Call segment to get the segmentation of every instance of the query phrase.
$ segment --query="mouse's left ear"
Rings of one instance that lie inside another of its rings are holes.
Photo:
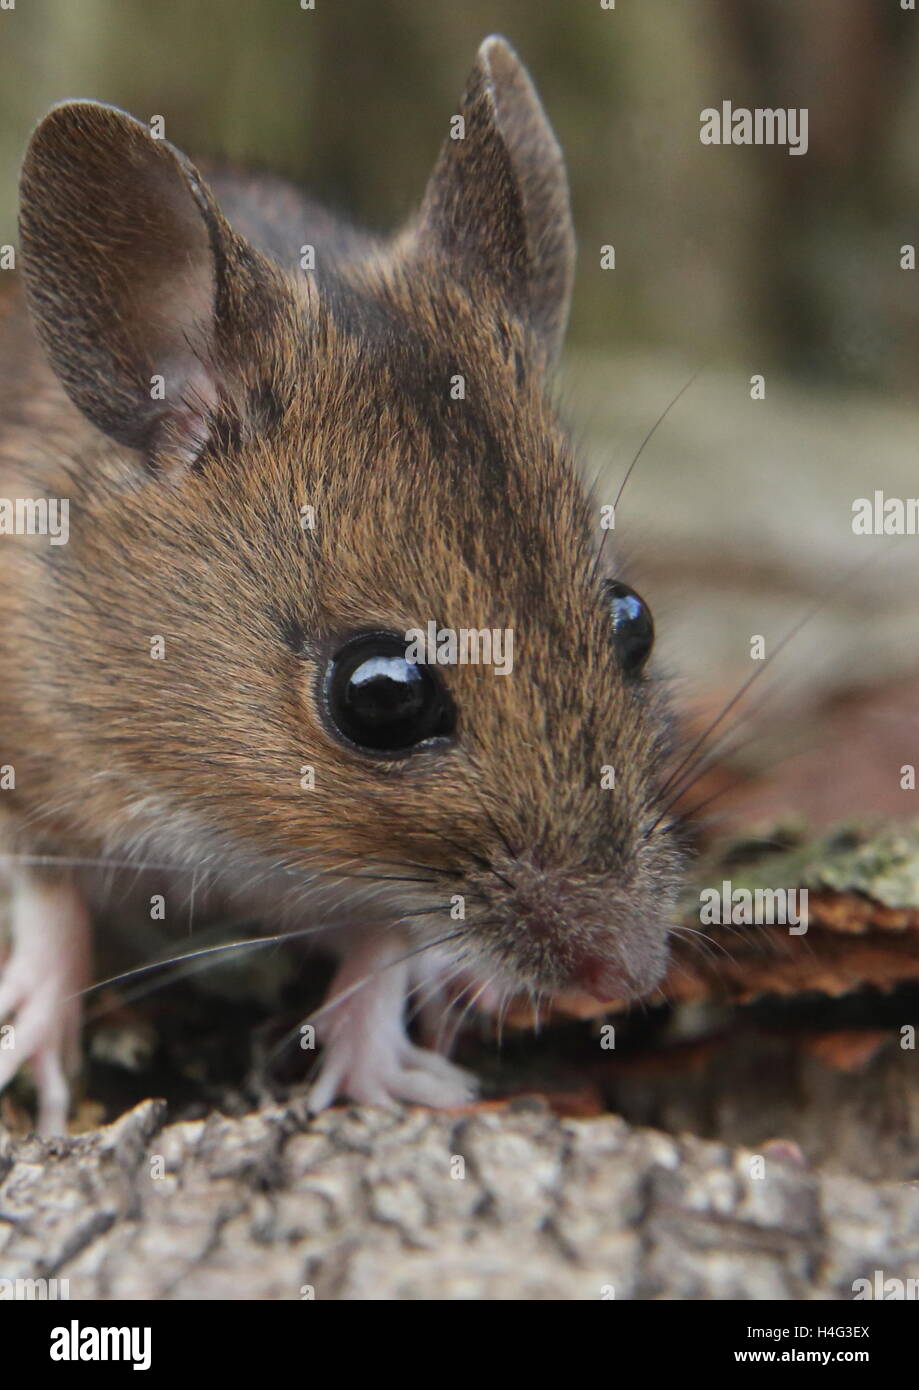
[[[419,234],[423,246],[447,263],[460,281],[489,281],[498,287],[510,311],[531,326],[548,364],[557,358],[567,322],[574,276],[575,246],[567,179],[562,153],[529,76],[506,39],[493,35],[481,45],[460,106],[461,123],[454,122],[427,188],[422,208]]]

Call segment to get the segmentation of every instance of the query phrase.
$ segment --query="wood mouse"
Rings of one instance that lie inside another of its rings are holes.
[[[38,534],[0,534],[0,868],[11,884],[12,946],[0,977],[0,1088],[26,1063],[36,1078],[42,1131],[65,1129],[94,915],[160,897],[173,915],[190,902],[254,912],[267,931],[311,931],[339,968],[315,1027],[321,1049],[310,1102],[463,1104],[474,1080],[425,1042],[451,1003],[495,1009],[514,991],[542,998],[573,984],[599,997],[644,995],[661,979],[683,858],[661,788],[672,735],[662,683],[648,669],[654,626],[645,603],[619,577],[549,389],[569,312],[575,242],[563,157],[526,71],[503,38],[484,41],[416,216],[391,240],[352,229],[278,179],[215,169],[205,178],[178,150],[120,109],[81,100],[55,106],[34,131],[21,172],[21,284],[0,316],[0,498],[69,504],[67,543]],[[409,658],[409,633],[511,633],[514,662],[503,670],[448,641],[453,660]],[[422,1004],[423,1038],[408,1033],[413,1004]]]

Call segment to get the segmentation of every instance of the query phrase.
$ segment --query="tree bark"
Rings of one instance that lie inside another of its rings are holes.
[[[584,1121],[557,1119],[540,1103],[526,1101],[470,1114],[340,1109],[311,1121],[297,1103],[234,1119],[166,1124],[164,1104],[148,1100],[108,1127],[63,1142],[0,1139],[0,1277],[66,1277],[72,1299],[301,1299],[311,1290],[320,1299],[597,1299],[672,1298],[740,1299],[851,1298],[853,1281],[882,1267],[887,1277],[919,1275],[919,1204],[914,1183],[870,1183],[840,1175],[808,1171],[790,1149],[766,1149],[760,1156],[692,1138],[675,1138],[607,1117]]]

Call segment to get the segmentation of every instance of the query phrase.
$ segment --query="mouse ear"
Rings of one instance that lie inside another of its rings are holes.
[[[207,439],[209,414],[217,400],[215,337],[218,317],[228,295],[226,268],[236,240],[192,165],[182,155],[125,112],[99,103],[79,101],[58,105],[38,124],[26,153],[20,182],[20,227],[24,278],[33,321],[55,372],[73,401],[96,426],[123,444],[152,453],[162,450],[187,462],[197,456]]]
[[[567,322],[574,275],[575,245],[567,179],[562,153],[529,76],[506,39],[492,35],[481,45],[461,103],[462,125],[447,138],[427,188],[421,212],[420,237],[451,262],[459,279],[485,277],[498,285],[511,311],[531,325],[542,347],[548,364],[558,355]]]

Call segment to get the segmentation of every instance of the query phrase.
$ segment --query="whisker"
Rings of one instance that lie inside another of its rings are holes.
[[[503,1029],[513,996],[512,989],[506,988],[502,992],[496,1016],[496,1038],[498,1050],[501,1051],[503,1044]]]
[[[683,776],[673,785],[671,777],[667,779],[657,795],[662,796],[670,789],[671,796],[664,808],[663,815],[684,795],[705,772],[713,770],[726,758],[748,749],[766,735],[767,730],[760,730],[732,746],[730,741],[742,727],[756,717],[775,695],[775,691],[767,690],[760,698],[736,717],[706,749],[700,751],[699,756],[689,763]]]
[[[410,1005],[408,1012],[408,1022],[414,1021],[440,991],[446,991],[454,979],[460,975],[465,967],[462,961],[453,962],[445,973],[426,979],[420,979],[407,991],[407,1001]]]
[[[95,1023],[118,1009],[138,1003],[152,995],[204,972],[214,964],[210,958],[198,959],[156,962],[164,968],[162,977],[153,977],[132,989],[119,990],[118,997],[107,1002],[97,1001],[86,1012],[86,1023]],[[107,982],[101,982],[98,988],[103,988]]]
[[[497,972],[490,976],[468,1000],[454,1025],[445,1045],[447,1052],[451,1052],[462,1028],[464,1021],[477,1002],[490,986],[497,976]]]
[[[488,859],[470,847],[454,841],[439,831],[433,830],[427,833],[434,835],[456,851],[465,855],[482,870],[492,874],[507,886],[511,891],[515,891],[515,885],[500,871],[491,864]]]
[[[519,856],[510,843],[508,838],[498,825],[490,811],[476,782],[472,782],[471,786],[482,811],[489,824],[511,859],[516,860]],[[466,749],[463,752],[468,765],[472,766],[472,761]]]
[[[68,857],[44,854],[10,853],[0,853],[0,863],[22,864],[33,867],[89,867],[127,869],[149,869],[154,872],[171,872],[182,871],[183,867],[190,872],[192,866],[140,862],[128,860],[122,861],[114,861],[104,857],[90,858]]]
[[[178,862],[166,863],[145,860],[113,859],[106,856],[90,857],[61,856],[48,854],[12,853],[0,853],[0,864],[25,865],[30,867],[93,868],[192,875],[194,881],[201,870],[200,864],[190,864]],[[428,871],[424,877],[406,875],[350,873],[338,868],[330,869],[273,865],[269,871],[295,877],[325,877],[361,880],[375,883],[382,881],[428,883],[436,881],[434,875],[446,872],[433,865],[406,865]]]
[[[693,744],[687,754],[675,770],[665,781],[659,791],[662,796],[669,790],[678,776],[683,772],[697,752],[736,706],[756,681],[760,678],[789,642],[814,615],[816,610],[812,610],[783,637],[776,648],[762,664],[745,679],[741,686]]]
[[[622,480],[613,505],[613,513],[614,517],[625,488],[645,448],[657,430],[684,394],[698,377],[704,368],[699,368],[694,372],[668,404],[644,437]],[[609,529],[603,533],[590,575],[590,584],[594,583],[601,561]]]
[[[754,684],[778,657],[785,648],[817,614],[825,608],[831,598],[850,587],[865,570],[890,558],[890,554],[906,537],[900,537],[890,548],[886,556],[871,555],[855,567],[847,567],[839,578],[827,587],[823,595],[780,640],[768,657],[754,670],[706,729],[691,746],[686,755],[665,781],[658,794],[663,797],[714,731],[725,719]]]
[[[203,947],[168,958],[146,963],[93,983],[69,998],[76,999],[110,986],[169,966],[231,951],[272,945],[329,930],[326,925],[294,931],[274,934]]]
[[[713,940],[708,934],[700,930],[683,925],[671,927],[671,935],[685,940],[689,946],[700,951],[709,959],[713,958],[716,951],[721,950],[730,960],[734,959],[730,952],[724,944]]]
[[[680,812],[679,820],[689,824],[693,824],[698,813],[710,804],[731,792],[748,785],[750,780],[747,776],[734,779],[694,805]],[[670,812],[666,809],[650,828],[652,832]]]

